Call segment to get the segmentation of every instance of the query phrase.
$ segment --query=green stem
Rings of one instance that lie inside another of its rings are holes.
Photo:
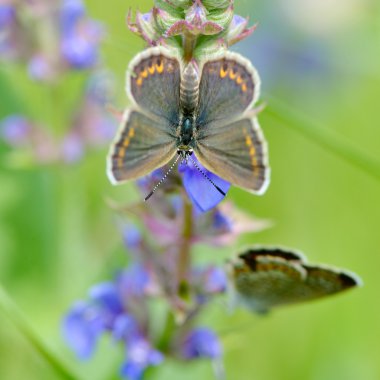
[[[265,111],[266,114],[294,130],[331,152],[342,158],[346,161],[364,171],[376,179],[380,180],[380,162],[367,154],[367,153],[351,143],[345,140],[337,133],[332,130],[322,126],[298,111],[293,109],[276,98],[267,96],[269,105]]]
[[[14,302],[4,289],[2,285],[0,285],[0,311],[14,324],[18,331],[19,331],[41,356],[61,378],[68,380],[78,380],[79,378],[77,375],[72,373],[70,369],[52,352],[37,334]]]
[[[182,240],[181,245],[179,250],[178,265],[178,281],[179,287],[178,292],[181,298],[188,299],[189,293],[188,279],[191,261],[190,246],[191,246],[190,242],[192,235],[193,230],[192,221],[192,206],[190,202],[184,197],[183,206],[183,217],[182,236]]]

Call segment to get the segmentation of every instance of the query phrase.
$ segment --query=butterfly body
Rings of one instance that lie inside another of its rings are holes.
[[[269,182],[269,169],[266,144],[255,114],[248,109],[258,100],[260,81],[257,73],[248,60],[235,53],[225,53],[217,59],[204,61],[199,65],[193,61],[185,65],[181,60],[161,47],[153,47],[139,54],[131,63],[127,72],[127,92],[132,102],[131,106],[125,113],[123,121],[108,158],[108,175],[113,183],[119,183],[148,174],[155,169],[166,164],[178,153],[184,157],[194,152],[195,156],[205,168],[224,179],[234,184],[257,194],[262,194],[266,189]]]

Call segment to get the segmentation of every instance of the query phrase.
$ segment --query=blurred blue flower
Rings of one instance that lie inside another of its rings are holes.
[[[212,266],[205,271],[206,277],[205,275],[204,289],[205,293],[211,294],[216,293],[223,293],[226,289],[227,283],[227,279],[225,271],[220,267],[218,267]]]
[[[189,161],[180,163],[179,168],[180,174],[182,172],[183,184],[188,195],[193,204],[200,210],[204,212],[213,208],[225,198],[212,184],[195,166],[191,160],[187,160]],[[207,175],[208,178],[212,181],[225,193],[227,193],[230,187],[230,183],[219,177],[202,166],[196,158],[193,155],[192,158],[203,172]]]
[[[219,340],[216,334],[212,331],[206,328],[197,328],[188,333],[183,342],[182,349],[182,354],[185,359],[191,359],[203,357],[214,359],[219,359],[222,355],[222,348]]]
[[[121,371],[122,376],[127,378],[131,380],[138,380],[142,379],[145,370],[150,366],[157,366],[165,359],[161,352],[152,348],[150,344],[146,340],[142,339],[138,339],[127,343],[127,359],[122,368]]]
[[[6,5],[0,5],[0,30],[5,27],[9,25],[14,19],[15,15],[15,9],[13,5],[8,4]]]
[[[77,161],[81,159],[84,154],[84,145],[82,140],[80,136],[76,133],[70,133],[63,138],[62,147],[62,152],[63,160],[68,163],[72,163]]]
[[[99,336],[104,330],[104,326],[103,324],[101,310],[95,306],[85,302],[80,301],[75,304],[65,318],[63,322],[63,335],[67,344],[75,353],[80,359],[87,359],[91,357],[95,348]]]
[[[1,121],[0,126],[0,134],[2,138],[9,144],[15,146],[23,145],[27,142],[29,134],[30,134],[32,127],[26,118],[20,115],[14,114],[16,115],[11,115],[7,117]]]
[[[133,264],[126,270],[122,272],[118,279],[118,283],[123,293],[124,297],[134,298],[143,297],[146,292],[150,279],[148,273],[142,265],[138,264]]]
[[[98,59],[98,54],[99,44],[103,31],[100,24],[86,17],[85,9],[81,0],[64,0],[61,9],[61,51],[62,55],[69,65],[77,69],[84,69],[89,68],[96,64]]]
[[[123,227],[123,240],[126,247],[131,250],[134,251],[138,250],[140,248],[142,241],[142,236],[141,232],[137,227],[136,225],[129,223],[124,226]]]
[[[231,231],[233,227],[233,225],[230,219],[224,214],[219,210],[217,209],[213,215],[213,227],[219,232],[224,232],[226,233]]]
[[[80,359],[87,359],[92,355],[99,337],[104,333],[109,333],[115,340],[123,343],[126,348],[126,360],[121,371],[123,376],[126,376],[133,380],[137,380],[141,378],[146,368],[161,363],[164,357],[159,351],[153,348],[149,340],[145,323],[145,310],[144,305],[149,275],[143,266],[136,264],[117,275],[114,282],[105,282],[92,287],[89,293],[89,302],[76,302],[63,320],[63,335],[68,345]],[[136,311],[136,306],[142,309]]]
[[[50,77],[52,76],[51,67],[49,63],[46,58],[43,55],[37,54],[30,59],[28,63],[28,72],[30,77],[35,80],[45,80]]]

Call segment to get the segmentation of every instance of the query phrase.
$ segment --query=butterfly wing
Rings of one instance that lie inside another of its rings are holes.
[[[237,298],[252,310],[259,312],[264,312],[276,306],[312,300],[342,291],[358,285],[361,281],[353,275],[342,270],[320,265],[307,265],[303,257],[294,252],[276,248],[261,249],[251,249],[239,256],[238,260],[234,263],[230,272]]]
[[[268,161],[267,145],[256,118],[252,118],[246,117],[223,125],[220,121],[217,126],[215,122],[209,124],[204,130],[200,130],[196,145],[194,151],[197,157],[204,167],[221,177],[237,186],[241,187],[256,194],[260,194],[264,193],[269,183],[270,177],[270,171]]]
[[[173,56],[169,55],[165,49],[160,47],[150,48],[139,54],[131,61],[127,74],[127,92],[134,105],[131,109],[126,111],[118,134],[110,150],[107,166],[108,175],[112,183],[118,183],[143,176],[167,163],[176,153],[175,142],[176,138],[175,133],[179,118],[180,80],[180,62]]]
[[[169,54],[166,49],[159,47],[154,47],[146,50],[136,56],[131,62],[127,72],[126,85],[127,92],[129,96],[141,109],[166,120],[173,126],[177,126],[179,121],[180,99],[180,81],[181,77],[180,64],[177,58]]]
[[[260,87],[260,81],[256,71],[248,60],[238,54],[227,52],[224,56],[215,60],[206,62],[203,66],[200,84],[198,113],[196,122],[197,128],[196,144],[194,148],[195,153],[200,162],[209,170],[228,181],[253,193],[260,194],[264,193],[269,183],[270,173],[267,154],[267,145],[256,118],[250,116],[248,110],[258,99]]]
[[[260,80],[257,72],[252,65],[249,60],[236,53],[226,52],[223,56],[216,59],[208,61],[203,65],[199,89],[199,102],[197,116],[197,126],[207,128],[210,122],[214,128],[219,124],[214,122],[234,119],[238,118],[258,100],[260,89]]]
[[[125,112],[122,124],[119,133],[111,147],[107,163],[107,171],[110,181],[115,184],[140,177],[148,174],[155,169],[164,165],[171,160],[176,153],[175,140],[169,129],[167,120],[160,117],[145,114],[138,110],[131,109]]]

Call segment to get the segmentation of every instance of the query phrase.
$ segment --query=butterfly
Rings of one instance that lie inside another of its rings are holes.
[[[227,263],[227,269],[230,280],[230,299],[232,303],[237,304],[241,303],[253,311],[260,313],[264,313],[277,306],[311,300],[346,290],[361,284],[361,280],[356,275],[343,270],[324,265],[311,265],[307,263],[305,257],[301,254],[289,249],[256,247],[248,249],[233,260]]]
[[[152,47],[138,54],[131,62],[127,71],[126,90],[132,105],[125,111],[119,131],[111,147],[107,162],[107,172],[111,182],[117,184],[146,175],[168,163],[177,155],[186,161],[194,153],[199,162],[208,170],[235,185],[257,194],[263,194],[269,183],[270,170],[268,164],[267,145],[257,120],[257,111],[251,109],[258,99],[260,90],[260,79],[249,60],[236,53],[226,52],[214,59],[207,59],[198,65],[194,60],[187,64],[163,47]]]

